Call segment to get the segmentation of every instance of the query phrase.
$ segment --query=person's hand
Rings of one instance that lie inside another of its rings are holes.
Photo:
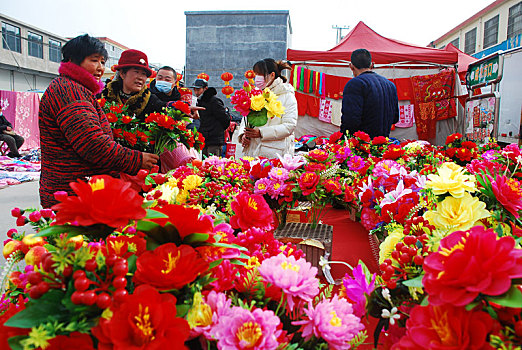
[[[249,147],[251,140],[243,134],[241,136],[240,134],[239,141],[240,141],[243,148],[245,148]]]
[[[197,120],[201,118],[200,117],[198,112],[197,110],[192,112],[191,110],[191,117],[193,120]]]
[[[8,131],[12,131],[12,127],[7,126],[6,130]]]
[[[144,169],[149,170],[155,165],[156,165],[159,159],[159,156],[155,154],[147,153],[144,152],[143,154],[143,158],[141,168]]]
[[[190,117],[194,119],[199,119],[199,116],[198,111],[207,109],[204,107],[194,106],[190,106],[190,110],[191,112]]]
[[[245,132],[244,133],[245,137],[249,138],[250,139],[257,138],[261,138],[261,134],[258,128],[245,128]]]

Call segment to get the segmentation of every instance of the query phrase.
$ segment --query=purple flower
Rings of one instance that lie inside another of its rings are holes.
[[[217,324],[212,328],[210,333],[217,341],[217,345],[219,349],[227,350],[240,349],[264,350],[275,349],[278,347],[278,338],[282,331],[277,329],[280,323],[280,319],[270,310],[255,309],[252,311],[238,307],[233,307],[230,311],[220,316]]]
[[[335,155],[336,160],[341,163],[353,155],[350,148],[348,147],[343,147],[339,149]]]
[[[314,307],[310,302],[305,312],[306,316],[305,320],[293,322],[294,325],[303,325],[302,334],[306,341],[313,336],[324,339],[328,344],[330,349],[338,350],[350,348],[349,341],[365,328],[361,323],[360,318],[353,314],[352,306],[346,299],[339,299],[336,294],[331,300],[323,300]]]
[[[352,279],[347,273],[343,280],[343,284],[346,290],[346,294],[349,300],[353,302],[354,315],[361,317],[365,314],[366,300],[365,294],[370,295],[375,288],[375,284],[376,274],[374,273],[371,278],[371,282],[369,282],[366,276],[363,271],[363,267],[360,262],[352,271],[353,277]]]
[[[287,169],[278,167],[273,167],[268,174],[271,179],[276,180],[283,182],[287,180],[289,177],[289,172]]]
[[[282,289],[287,298],[289,309],[293,309],[295,303],[294,298],[301,299],[305,301],[309,301],[319,293],[319,281],[316,277],[317,272],[317,268],[313,266],[303,258],[296,260],[294,256],[287,256],[280,254],[264,260],[257,270],[264,280]]]
[[[353,156],[347,160],[347,165],[351,171],[357,171],[365,167],[365,162],[362,157],[358,156],[354,155],[356,156]]]
[[[482,158],[486,160],[493,161],[497,159],[499,157],[496,154],[497,151],[493,150],[488,150],[482,154]]]

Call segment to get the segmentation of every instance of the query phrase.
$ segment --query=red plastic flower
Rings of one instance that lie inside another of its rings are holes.
[[[406,349],[437,349],[441,350],[446,349],[491,349],[487,339],[487,335],[492,329],[495,321],[485,312],[478,310],[467,311],[464,307],[457,307],[447,304],[440,306],[434,306],[430,304],[429,306],[417,306],[411,311],[410,316],[406,324],[407,330],[406,335],[401,338],[400,342],[392,347],[392,350]]]
[[[77,196],[68,196],[59,203],[53,206],[52,209],[57,212],[56,217],[56,224],[64,224],[70,222],[76,222],[81,226],[87,226],[95,224],[103,224],[113,227],[118,227],[127,225],[130,220],[136,220],[141,219],[146,216],[146,211],[142,208],[143,198],[134,190],[130,188],[132,184],[106,175],[93,176],[88,182],[79,181],[69,183]]]
[[[403,155],[407,151],[398,145],[390,145],[383,155],[383,159],[389,159],[393,160],[397,159]]]
[[[388,139],[386,137],[382,136],[376,136],[372,141],[372,145],[380,145],[388,143]]]
[[[233,228],[239,228],[243,230],[246,230],[253,227],[264,228],[269,227],[273,221],[272,212],[265,200],[261,195],[251,195],[246,191],[241,191],[231,203],[231,209],[235,214],[230,219],[230,223]]]
[[[99,349],[187,349],[184,344],[189,335],[190,328],[186,320],[176,317],[176,298],[169,293],[161,294],[152,287],[147,285],[137,286],[134,294],[128,296],[126,300],[118,308],[113,310],[113,317],[109,320],[101,319],[100,324],[93,330],[93,334],[99,339]]]
[[[520,217],[519,212],[522,208],[522,187],[520,182],[512,178],[508,178],[503,175],[501,176],[497,176],[495,180],[491,182],[493,192],[495,196],[498,201],[503,207],[517,218]]]
[[[323,184],[325,188],[327,191],[332,193],[335,195],[340,195],[344,193],[342,186],[339,181],[339,177],[335,179],[329,179],[325,180]]]
[[[450,135],[449,135],[446,140],[446,145],[449,144],[450,144],[462,138],[462,135],[459,133],[455,133]]]
[[[137,142],[137,136],[131,132],[123,131],[123,137],[131,146],[135,146]]]
[[[329,143],[334,144],[338,142],[336,141],[339,141],[343,135],[340,131],[337,131],[330,135],[329,139]]]
[[[187,207],[180,205],[163,205],[165,206],[153,208],[158,211],[168,216],[167,218],[150,219],[161,226],[165,226],[168,222],[176,227],[181,239],[183,239],[187,236],[194,233],[206,233],[211,234],[213,231],[213,223],[208,216],[199,217],[200,213],[198,209]]]
[[[136,260],[136,271],[134,277],[135,284],[148,284],[160,290],[164,291],[178,289],[193,281],[202,273],[208,269],[208,265],[191,246],[186,245],[182,245],[178,247],[173,243],[168,243],[160,246],[153,251],[146,251]]]
[[[190,108],[188,104],[182,101],[178,100],[173,103],[173,105],[175,108],[188,115],[190,115]]]
[[[366,133],[361,131],[358,131],[354,133],[354,137],[361,139],[361,140],[366,142],[370,142],[371,140],[370,136]]]
[[[92,338],[88,334],[76,332],[72,332],[69,336],[63,335],[59,335],[49,341],[49,346],[44,349],[49,350],[68,350],[72,349],[79,350],[93,350],[94,348]]]
[[[106,116],[107,118],[110,123],[114,123],[118,121],[118,119],[117,117],[114,113],[110,112],[106,114]]]
[[[146,249],[146,243],[145,239],[136,235],[132,236],[120,235],[122,236],[111,236],[107,237],[106,242],[107,251],[108,255],[114,254],[119,257],[125,258],[126,259],[132,255],[140,256]]]
[[[316,191],[317,185],[319,184],[320,176],[313,172],[306,172],[300,176],[298,180],[299,187],[300,187],[304,196],[306,196]]]
[[[317,162],[323,162],[327,160],[329,156],[329,154],[327,151],[320,149],[314,149],[308,153],[308,157],[313,160]]]
[[[494,296],[502,295],[510,289],[513,279],[522,277],[522,249],[515,249],[515,242],[513,238],[508,236],[499,238],[493,230],[486,230],[481,226],[475,226],[467,232],[457,231],[442,239],[438,251],[428,256],[424,261],[424,268],[426,272],[423,282],[429,297],[430,304],[437,305],[449,303],[459,306],[464,306],[475,300],[479,293]]]
[[[23,302],[23,298],[19,297],[18,307],[11,303],[10,302],[7,309],[4,313],[0,315],[0,349],[10,349],[10,346],[8,344],[8,338],[20,335],[27,335],[31,329],[26,328],[8,327],[3,324],[13,316],[25,308],[25,304]]]

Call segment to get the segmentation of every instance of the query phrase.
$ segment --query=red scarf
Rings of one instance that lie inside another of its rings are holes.
[[[96,79],[95,77],[82,67],[71,62],[61,62],[60,66],[58,71],[60,75],[70,78],[83,85],[90,90],[93,94],[97,94],[101,92],[104,87],[104,84]]]

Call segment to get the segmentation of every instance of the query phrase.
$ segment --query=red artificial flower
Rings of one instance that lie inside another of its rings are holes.
[[[370,142],[371,140],[370,136],[366,133],[361,131],[358,131],[354,133],[354,137],[359,138],[361,140],[366,142]]]
[[[110,236],[106,238],[107,255],[115,254],[116,256],[121,257],[127,259],[132,255],[140,256],[146,249],[146,240],[143,238],[136,235],[132,236],[120,235],[122,236]]]
[[[122,122],[125,124],[127,124],[131,122],[132,121],[132,117],[127,115],[123,115],[125,116],[122,116]]]
[[[309,152],[308,153],[308,157],[317,162],[323,162],[327,160],[329,156],[329,154],[327,151],[320,149],[315,149]]]
[[[272,168],[272,166],[268,163],[262,165],[261,163],[256,163],[255,165],[251,167],[249,175],[256,179],[264,178],[268,177],[268,174]]]
[[[521,217],[520,216],[519,211],[522,210],[522,186],[520,182],[512,178],[508,178],[503,175],[501,176],[497,176],[496,179],[491,181],[492,189],[495,196],[498,201],[503,207],[517,218]]]
[[[79,350],[94,350],[93,342],[91,336],[84,333],[74,332],[68,335],[70,336],[63,335],[59,335],[49,341],[49,345],[44,349],[49,350],[68,350],[72,349]]]
[[[0,349],[10,349],[10,346],[8,344],[8,340],[9,338],[21,335],[26,335],[32,330],[28,328],[24,328],[12,327],[4,326],[5,322],[13,316],[22,310],[25,309],[25,305],[21,296],[20,296],[18,300],[18,306],[13,305],[15,304],[10,303],[7,309],[4,313],[0,315]]]
[[[405,154],[406,150],[401,147],[402,146],[396,145],[390,145],[383,155],[383,159],[388,159],[395,160],[399,158]]]
[[[139,141],[146,142],[147,142],[148,138],[147,134],[144,133],[144,132],[137,130],[136,131],[136,136],[141,140]]]
[[[108,112],[106,115],[107,118],[110,123],[114,123],[118,121],[118,117],[113,113],[112,112]]]
[[[104,107],[106,103],[106,99],[104,98],[99,99],[97,100],[100,105],[102,108]]]
[[[457,150],[457,148],[448,148],[445,152],[448,157],[452,158],[454,157]]]
[[[476,226],[465,232],[461,231],[454,232],[441,240],[439,250],[435,253],[430,254],[424,261],[424,269],[426,273],[423,279],[424,286],[429,296],[430,305],[438,305],[449,303],[459,306],[464,306],[470,303],[480,294],[495,296],[502,295],[510,289],[513,279],[522,277],[522,250],[515,248],[515,240],[509,236],[498,238],[497,234],[491,229],[485,230],[483,226]]]
[[[386,137],[382,136],[378,136],[372,139],[372,145],[379,145],[386,144],[388,143],[388,139]]]
[[[138,257],[136,264],[136,271],[134,277],[134,282],[138,284],[147,284],[152,286],[161,291],[166,291],[181,288],[189,283],[194,281],[197,277],[208,269],[208,265],[191,246],[187,245],[176,246],[174,243],[167,243],[158,247],[153,251],[148,250]]]
[[[175,125],[175,120],[172,118],[166,115],[160,115],[155,121],[158,125],[159,126],[169,130],[173,130]]]
[[[450,144],[462,138],[462,135],[459,133],[455,133],[450,135],[446,138],[446,145]]]
[[[312,162],[305,164],[304,169],[308,172],[320,172],[324,170],[326,170],[326,165],[322,163]]]
[[[469,141],[465,141],[461,143],[461,146],[469,149],[474,149],[478,148],[477,144],[475,142]]]
[[[114,106],[110,106],[109,109],[111,111],[117,113],[122,113],[124,104],[119,104],[121,105]]]
[[[339,181],[339,177],[335,179],[328,179],[323,182],[323,184],[327,192],[331,192],[335,195],[340,195],[344,193],[342,186]]]
[[[352,187],[350,186],[346,186],[345,191],[344,201],[347,203],[349,203],[353,202],[356,198],[356,196]]]
[[[304,196],[310,195],[311,194],[316,191],[317,185],[319,184],[320,176],[318,175],[314,172],[306,172],[300,176],[298,180],[299,187],[301,190]]]
[[[463,161],[471,161],[472,157],[472,154],[470,150],[466,148],[458,148],[455,155],[456,155],[457,158]]]
[[[212,234],[213,230],[213,221],[207,216],[199,217],[200,212],[197,208],[185,207],[181,205],[168,204],[160,207],[156,207],[153,209],[167,215],[167,218],[149,219],[163,227],[169,223],[175,226],[182,240],[187,236],[194,233],[205,233]]]
[[[122,129],[116,128],[117,129],[113,129],[113,133],[115,138],[121,138],[119,139],[123,138],[122,133]]]
[[[186,320],[176,317],[176,298],[169,293],[161,294],[151,286],[143,285],[137,287],[133,294],[129,295],[123,303],[113,310],[113,317],[109,320],[101,319],[99,325],[91,331],[99,341],[99,349],[106,349],[188,349],[183,343],[188,339],[190,328]]]
[[[173,103],[174,108],[175,108],[184,113],[185,114],[189,115],[191,114],[190,107],[188,104],[182,101],[178,100]]]
[[[130,220],[139,220],[146,216],[146,211],[142,208],[143,198],[134,190],[130,188],[131,184],[107,175],[98,175],[93,177],[87,182],[80,180],[77,182],[71,182],[70,185],[77,196],[67,196],[59,203],[51,207],[56,213],[56,224],[62,224],[74,222],[81,226],[87,226],[95,224],[103,224],[113,227],[119,227],[127,225]]]
[[[343,136],[343,134],[339,131],[337,131],[330,135],[329,139],[329,143],[332,144],[334,144],[338,142]]]
[[[272,212],[264,198],[260,195],[253,194],[251,195],[246,191],[241,191],[231,203],[231,208],[235,215],[230,218],[230,223],[233,228],[239,228],[243,230],[246,230],[253,227],[262,228],[268,227],[272,224],[273,220]]]
[[[487,336],[493,328],[495,322],[488,313],[478,310],[467,311],[464,307],[456,307],[450,304],[446,304],[439,306],[434,306],[430,304],[429,306],[421,306],[419,305],[414,307],[406,324],[407,331],[405,336],[401,338],[400,342],[393,346],[391,350],[444,349],[491,349]]]
[[[131,146],[135,146],[137,142],[137,136],[131,132],[123,131],[123,137]]]

